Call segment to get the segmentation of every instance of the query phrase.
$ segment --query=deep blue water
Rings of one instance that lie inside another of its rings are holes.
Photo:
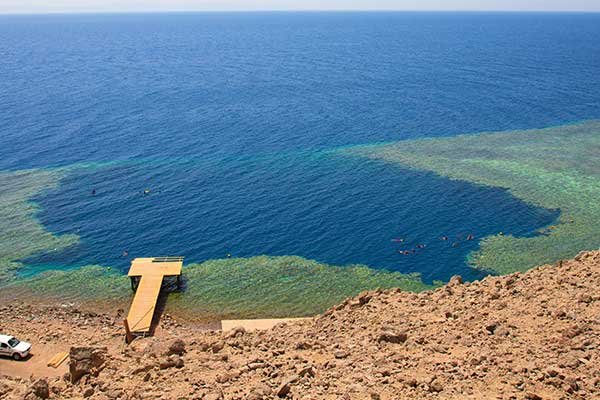
[[[332,150],[343,146],[464,133],[541,127],[600,117],[600,14],[360,13],[219,13],[203,14],[0,16],[0,169],[8,170],[100,162],[111,166],[81,170],[68,176],[60,187],[36,199],[42,207],[39,218],[52,232],[80,234],[82,244],[64,253],[36,257],[33,269],[90,263],[126,267],[129,256],[185,255],[189,261],[235,256],[294,254],[334,264],[362,263],[379,268],[421,272],[426,280],[445,279],[457,273],[470,278],[478,276],[467,267],[465,257],[478,243],[463,239],[470,232],[478,238],[498,232],[530,235],[556,218],[558,211],[532,208],[498,189],[480,187],[394,166],[345,157]],[[405,247],[428,244],[418,255],[398,255],[395,237],[407,238]],[[455,249],[438,239],[442,235],[463,238]]]

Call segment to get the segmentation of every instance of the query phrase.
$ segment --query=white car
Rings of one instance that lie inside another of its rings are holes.
[[[0,334],[0,356],[7,356],[11,357],[15,360],[20,360],[25,358],[29,355],[31,348],[31,344],[26,342],[20,341],[13,336]]]

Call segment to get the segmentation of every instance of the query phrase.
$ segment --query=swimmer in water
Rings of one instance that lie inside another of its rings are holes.
[[[443,236],[442,235],[441,240],[446,241],[450,240],[449,239],[447,236]]]
[[[129,254],[127,250],[125,250],[124,252],[123,250],[122,256],[124,257],[128,257]]]
[[[474,239],[474,235],[470,234],[468,235],[466,240],[470,241]]]
[[[91,191],[92,196],[95,196],[96,194],[96,189],[92,189],[92,193]]]

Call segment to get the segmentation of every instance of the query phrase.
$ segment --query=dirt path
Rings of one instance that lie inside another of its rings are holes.
[[[42,344],[38,342],[32,342],[32,351],[29,357],[25,360],[17,361],[7,357],[0,357],[0,375],[16,376],[23,378],[28,378],[32,376],[35,378],[44,377],[50,377],[61,376],[68,371],[68,359],[57,368],[48,367],[46,363],[57,353],[63,351],[69,352],[70,345],[50,344]]]

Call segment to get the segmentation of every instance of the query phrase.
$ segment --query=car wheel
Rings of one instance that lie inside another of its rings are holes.
[[[13,358],[15,361],[19,361],[21,359],[21,355],[17,353],[15,353],[13,354]]]

